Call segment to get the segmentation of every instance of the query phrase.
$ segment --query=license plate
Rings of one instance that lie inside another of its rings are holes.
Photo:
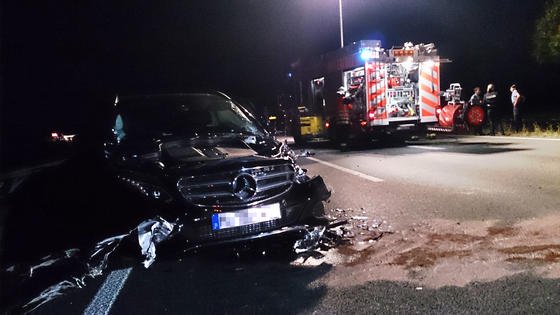
[[[248,225],[273,220],[282,218],[279,203],[269,205],[255,207],[237,211],[222,213],[217,213],[212,215],[212,229],[217,230]]]

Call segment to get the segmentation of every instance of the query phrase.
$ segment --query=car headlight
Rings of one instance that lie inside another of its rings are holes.
[[[155,185],[147,183],[143,181],[119,175],[116,177],[128,186],[128,187],[132,188],[147,197],[152,199],[165,201],[169,201],[172,197],[161,188]]]

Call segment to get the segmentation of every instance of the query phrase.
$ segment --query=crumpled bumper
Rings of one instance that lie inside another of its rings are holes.
[[[276,236],[291,235],[301,236],[311,227],[328,225],[328,220],[324,215],[324,207],[323,202],[330,197],[330,193],[321,177],[317,176],[301,184],[295,184],[288,193],[268,201],[258,206],[279,203],[281,212],[281,218],[252,224],[238,226],[222,229],[212,229],[212,219],[213,209],[204,209],[205,214],[198,217],[190,217],[185,219],[181,233],[177,237],[183,237],[189,246],[196,248],[210,245],[239,242]],[[241,209],[231,210],[236,211]]]

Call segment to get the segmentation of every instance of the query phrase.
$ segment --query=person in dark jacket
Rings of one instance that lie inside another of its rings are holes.
[[[488,84],[487,91],[484,95],[483,99],[483,103],[486,109],[488,122],[490,123],[491,132],[490,134],[494,136],[497,127],[499,126],[502,135],[505,135],[504,129],[502,123],[500,103],[500,99],[498,94],[493,84]]]
[[[344,149],[347,148],[350,129],[350,112],[348,104],[348,92],[345,87],[341,86],[337,92],[338,96],[337,105],[337,110],[334,123],[335,131],[335,135],[336,141],[340,147]]]
[[[474,88],[473,93],[474,93],[471,97],[469,101],[469,105],[472,106],[482,106],[483,104],[481,88],[477,86],[477,87]]]
[[[465,104],[461,118],[465,121],[467,120],[467,113],[469,109],[473,106],[479,106],[483,108],[483,98],[481,88],[477,86],[473,90],[473,94],[470,98],[467,104]],[[473,130],[476,134],[481,135],[482,133],[482,125],[474,127],[473,126],[472,132]]]

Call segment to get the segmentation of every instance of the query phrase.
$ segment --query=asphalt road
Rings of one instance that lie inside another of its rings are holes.
[[[162,253],[151,268],[114,268],[104,276],[88,282],[86,288],[74,290],[33,312],[39,314],[146,314],[161,313],[178,314],[317,313],[322,314],[423,313],[452,314],[461,313],[509,314],[516,313],[560,313],[560,280],[556,277],[544,277],[530,271],[472,283],[431,287],[421,285],[414,276],[415,269],[410,269],[406,279],[359,281],[351,277],[330,281],[341,268],[330,260],[317,259],[315,264],[297,264],[281,255],[249,253],[238,256],[224,252],[202,253],[187,256],[174,253]],[[416,223],[441,220],[460,223],[493,221],[503,225],[560,214],[560,141],[531,139],[490,137],[462,137],[414,143],[395,147],[374,146],[347,152],[318,147],[308,149],[316,154],[300,161],[310,174],[321,174],[334,193],[326,209],[359,209],[364,216],[379,218],[388,222],[393,230],[414,233]],[[368,270],[368,259],[344,266],[344,275],[362,274]],[[382,238],[373,245],[373,249],[386,241]],[[552,238],[553,246],[560,245],[558,238]],[[433,265],[425,264],[423,269],[430,269]],[[558,260],[554,259],[549,263],[558,265]]]
[[[538,140],[491,137],[462,137],[414,143],[402,147],[365,149],[349,152],[315,149],[316,159],[327,162],[383,180],[379,183],[361,179],[323,164],[308,160],[304,164],[312,174],[321,174],[334,191],[332,206],[342,208],[375,205],[375,210],[388,217],[402,219],[416,220],[420,218],[444,218],[453,220],[494,219],[508,221],[536,217],[560,211],[560,140]]]

